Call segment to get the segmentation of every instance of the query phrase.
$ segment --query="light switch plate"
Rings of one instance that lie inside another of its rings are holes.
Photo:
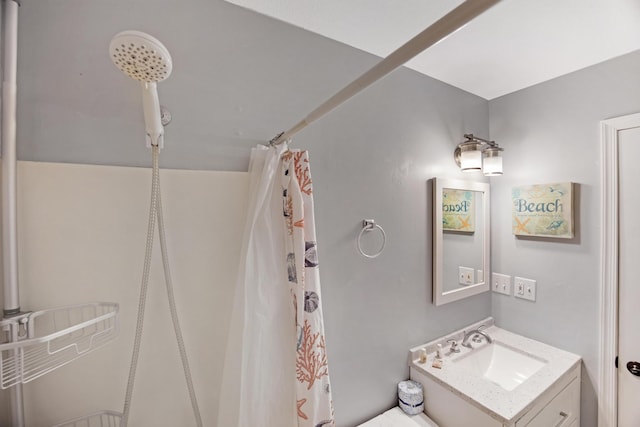
[[[474,278],[474,269],[460,266],[459,269],[459,284],[464,285],[471,285],[475,283]]]
[[[491,289],[495,292],[507,295],[511,295],[511,276],[498,273],[492,273],[491,285]]]
[[[536,301],[536,280],[528,279],[520,277],[514,277],[514,288],[515,286],[514,294],[516,297],[526,299],[532,301]]]

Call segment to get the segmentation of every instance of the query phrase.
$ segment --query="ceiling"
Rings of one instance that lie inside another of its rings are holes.
[[[487,99],[492,99],[636,50],[640,49],[640,0],[504,0],[456,32],[410,61],[406,66],[427,75]],[[357,48],[381,57],[386,56],[462,2],[457,0],[226,0],[233,3]]]

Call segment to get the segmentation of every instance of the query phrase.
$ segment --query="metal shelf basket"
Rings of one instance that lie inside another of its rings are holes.
[[[54,425],[53,427],[119,427],[122,420],[122,414],[118,412],[106,410],[106,411],[97,412],[84,417],[81,417],[70,420],[63,423]]]
[[[76,359],[102,346],[114,338],[118,332],[118,304],[98,302],[26,313],[12,318],[0,321],[0,331],[4,332],[0,337],[0,388],[5,389],[19,383],[27,383]]]

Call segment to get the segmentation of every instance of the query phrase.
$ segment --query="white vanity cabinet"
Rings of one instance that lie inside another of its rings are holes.
[[[548,390],[531,402],[530,406],[525,409],[511,420],[507,420],[487,409],[476,405],[423,373],[411,368],[411,379],[420,383],[424,386],[425,406],[425,413],[442,427],[578,427],[580,423],[580,364],[559,380]]]
[[[580,393],[581,373],[580,364],[565,377],[561,379],[546,392],[534,401],[534,406],[526,412],[513,424],[506,424],[518,427],[564,427],[579,426],[580,422]]]
[[[481,324],[490,325],[485,331],[492,338],[492,343],[475,344],[473,349],[462,348],[459,354],[444,350],[441,369],[434,366],[435,352],[431,351],[440,343],[446,349],[447,340],[460,341],[460,331],[410,350],[410,379],[422,383],[424,390],[425,413],[441,427],[580,427],[581,358],[576,355],[504,330],[492,325],[494,319],[490,318],[469,327],[476,329]],[[501,374],[521,375],[526,360],[539,361],[537,368],[517,381],[515,385],[502,380]],[[511,360],[500,357],[499,347],[507,347],[509,351],[503,351],[501,355],[511,355],[515,367],[509,367]],[[466,363],[470,357],[487,364],[483,366]],[[484,360],[489,353],[493,358],[489,363]],[[522,361],[518,352],[527,355]],[[428,354],[426,362],[423,357],[425,349]]]

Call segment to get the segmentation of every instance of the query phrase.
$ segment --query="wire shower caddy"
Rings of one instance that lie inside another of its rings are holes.
[[[0,337],[0,388],[6,389],[19,383],[27,383],[72,361],[102,346],[116,337],[118,333],[118,318],[119,304],[113,303],[97,302],[25,313],[18,316],[0,321],[0,329],[3,333]]]
[[[121,425],[122,417],[121,413],[114,411],[110,411],[105,411],[97,412],[87,416],[76,418],[63,423],[54,425],[53,427],[118,427]]]

